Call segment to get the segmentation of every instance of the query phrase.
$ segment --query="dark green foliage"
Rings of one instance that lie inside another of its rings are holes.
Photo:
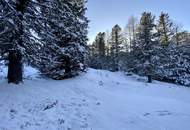
[[[100,31],[96,37],[95,41],[93,43],[90,47],[90,56],[89,56],[91,63],[90,61],[89,66],[97,69],[106,69],[107,66],[105,64],[106,60],[105,62],[106,58],[105,45],[105,35],[104,31],[102,34]]]
[[[85,16],[85,11],[86,9],[84,3],[80,3],[80,1],[72,1],[63,0],[59,1],[54,1],[49,3],[48,5],[53,5],[51,8],[51,13],[46,15],[45,10],[49,10],[50,6],[44,6],[42,9],[44,17],[45,17],[49,18],[45,21],[46,23],[46,27],[49,31],[49,36],[45,35],[43,36],[43,40],[49,44],[45,44],[41,49],[41,58],[39,58],[43,61],[39,63],[38,66],[43,74],[51,78],[59,80],[72,77],[78,74],[80,71],[85,69],[85,63],[87,52],[87,33],[88,21],[86,17]],[[40,3],[45,4],[43,1]]]
[[[155,43],[154,38],[155,40],[155,36],[153,30],[155,26],[154,21],[155,17],[150,13],[144,12],[142,15],[139,26],[137,32],[137,34],[135,44],[132,48],[131,54],[135,56],[132,56],[136,58],[139,60],[130,61],[134,63],[133,64],[134,66],[138,66],[134,68],[139,68],[138,71],[141,67],[141,70],[139,74],[144,75],[146,75],[148,78],[149,83],[151,80],[152,73],[153,69],[153,65],[152,61],[153,55],[153,46]]]
[[[1,0],[0,3],[0,50],[3,58],[11,60],[8,66],[12,68],[9,71],[8,78],[11,77],[12,73],[16,73],[21,76],[12,76],[20,78],[23,75],[19,72],[17,73],[14,69],[18,70],[22,70],[22,61],[26,61],[36,67],[45,75],[51,78],[56,79],[61,79],[73,77],[86,68],[86,64],[87,46],[87,33],[88,21],[85,15],[86,10],[85,5],[86,1],[80,0],[70,0],[72,1],[64,0],[47,1],[39,0],[34,1],[32,0],[15,0]],[[14,63],[18,63],[17,65],[9,65],[14,62]],[[10,54],[9,58],[6,57],[7,53]],[[16,62],[14,60],[19,60],[21,61]],[[12,78],[8,81],[12,82]],[[15,67],[19,64],[20,67]]]

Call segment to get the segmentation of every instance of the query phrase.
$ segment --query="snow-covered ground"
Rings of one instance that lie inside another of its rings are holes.
[[[8,85],[5,79],[0,79],[0,130],[190,130],[190,88],[154,81],[154,83],[150,84],[145,83],[142,78],[135,76],[126,76],[121,73],[114,73],[106,71],[89,69],[87,73],[72,79],[61,81],[55,81],[46,79],[34,78],[35,73],[28,73],[31,75],[25,75],[26,78],[23,84],[19,85]]]

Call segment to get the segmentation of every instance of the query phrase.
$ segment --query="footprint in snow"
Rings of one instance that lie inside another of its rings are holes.
[[[143,116],[147,116],[152,115],[150,113],[147,113],[143,114]]]
[[[165,111],[156,111],[159,117],[160,116],[167,116],[172,115],[172,113],[168,111],[164,110]]]
[[[10,111],[10,118],[13,119],[15,118],[15,116],[18,112],[16,110],[12,109]]]
[[[109,75],[107,74],[105,74],[105,77],[109,77]]]
[[[120,85],[120,83],[118,82],[116,82],[116,85]]]
[[[156,115],[161,116],[167,116],[172,115],[172,113],[168,111],[162,110],[164,111],[156,111]],[[151,113],[147,113],[149,112],[145,113],[144,112],[143,116],[146,117],[151,115]]]
[[[103,86],[104,85],[103,81],[99,81],[98,84],[99,86]]]
[[[97,102],[96,105],[99,106],[102,104],[99,102]]]

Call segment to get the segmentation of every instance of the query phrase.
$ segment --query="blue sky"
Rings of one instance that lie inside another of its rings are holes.
[[[190,0],[88,0],[87,6],[88,10],[87,11],[87,15],[90,21],[91,21],[89,25],[89,37],[90,41],[94,40],[95,35],[99,32],[102,31],[110,30],[115,24],[119,24],[122,28],[123,27],[125,26],[129,17],[129,16],[133,15],[137,17],[140,17],[143,11],[150,11],[157,16],[163,11],[169,13],[170,17],[176,22],[182,24],[184,29],[189,30],[190,30]]]

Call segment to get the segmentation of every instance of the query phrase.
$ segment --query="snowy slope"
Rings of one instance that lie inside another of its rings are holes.
[[[8,85],[4,79],[0,79],[0,130],[190,130],[190,88],[165,83],[157,82],[150,84],[143,82],[143,80],[136,76],[125,76],[121,73],[114,73],[105,71],[89,69],[88,73],[87,73],[75,78],[62,81],[57,81],[33,78],[34,73],[30,78],[25,80],[23,85]]]

